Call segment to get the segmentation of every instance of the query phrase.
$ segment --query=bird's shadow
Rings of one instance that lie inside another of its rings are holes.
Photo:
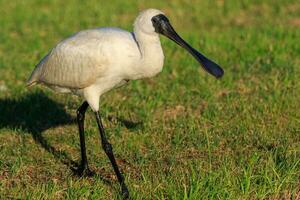
[[[142,121],[132,122],[134,121],[128,120],[122,117],[118,117],[118,116],[116,117],[112,115],[108,115],[107,118],[110,122],[114,122],[114,121],[121,124],[123,126],[127,128],[128,129],[134,130],[144,128],[143,123]]]
[[[54,147],[47,141],[42,133],[48,129],[64,125],[73,124],[75,123],[75,119],[70,115],[66,112],[63,105],[54,101],[45,94],[41,92],[34,92],[20,98],[14,98],[0,99],[0,128],[6,128],[14,130],[21,130],[22,134],[23,132],[31,134],[36,143],[40,144],[45,150],[54,155],[55,159],[58,160],[72,170],[73,175],[79,176],[81,171],[80,170],[79,163],[71,159],[65,151],[58,150]],[[105,182],[110,182],[99,175],[100,178]]]
[[[73,174],[79,176],[80,174],[80,170],[79,163],[73,160],[68,156],[66,152],[58,150],[54,147],[47,141],[42,133],[48,129],[64,125],[73,124],[75,125],[76,119],[67,113],[64,108],[64,105],[57,102],[48,97],[45,93],[38,91],[39,92],[34,92],[18,98],[12,98],[0,99],[0,128],[6,128],[14,130],[21,130],[21,132],[25,132],[31,134],[34,140],[44,148],[45,150],[54,155],[55,158],[64,164],[72,170]],[[115,119],[129,129],[135,128],[141,123],[136,123],[116,117]],[[112,183],[103,176],[96,174],[106,183],[110,184]]]
[[[45,94],[41,92],[35,92],[19,98],[12,98],[0,99],[0,128],[8,128],[13,130],[17,129],[32,135],[33,139],[56,158],[69,167],[76,175],[76,169],[78,169],[78,163],[72,160],[65,152],[57,150],[57,149],[50,145],[50,143],[44,138],[43,133],[47,129],[63,125],[72,124],[75,120],[72,116],[65,112],[64,106],[56,102],[51,99]]]

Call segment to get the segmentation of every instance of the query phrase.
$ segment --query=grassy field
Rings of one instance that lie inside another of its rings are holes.
[[[166,58],[163,72],[155,78],[131,82],[126,86],[103,95],[100,107],[109,139],[113,145],[119,165],[124,173],[133,199],[300,199],[300,5],[297,0],[275,1],[244,0],[214,1],[205,0],[139,1],[91,1],[54,0],[50,2],[39,0],[0,0],[0,199],[120,199],[118,184],[109,162],[100,145],[99,135],[93,113],[89,109],[86,119],[86,130],[88,158],[95,177],[80,178],[74,173],[80,159],[79,137],[75,117],[77,107],[82,103],[82,99],[72,96],[57,94],[46,88],[36,87],[29,90],[25,87],[25,81],[41,57],[59,41],[73,33],[83,29],[105,26],[118,26],[132,31],[132,22],[140,10],[151,7],[158,8],[166,12],[177,31],[196,48],[223,66],[226,75],[220,80],[216,80],[199,68],[197,63],[183,50],[167,39],[161,38]]]

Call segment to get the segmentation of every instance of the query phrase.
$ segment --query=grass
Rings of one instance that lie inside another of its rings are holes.
[[[56,0],[49,2],[39,0],[13,1],[0,1],[0,199],[119,199],[119,187],[109,162],[101,148],[95,120],[91,110],[86,116],[86,128],[88,156],[91,167],[97,175],[89,178],[81,178],[73,174],[80,157],[79,137],[75,120],[75,111],[82,101],[76,97],[57,94],[45,88],[37,87],[29,90],[24,87],[27,78],[40,58],[61,39],[82,29],[103,26],[119,26],[132,31],[132,23],[139,10],[151,7],[159,8],[166,12],[177,31],[195,47],[223,66],[226,75],[220,80],[216,80],[197,67],[197,63],[183,50],[167,39],[161,38],[166,58],[163,72],[155,78],[131,82],[126,86],[108,93],[102,97],[100,106],[109,138],[114,148],[118,163],[124,173],[133,199],[300,199],[300,86],[299,82],[300,72],[300,6],[296,0],[278,1],[253,1],[247,0],[211,1],[197,0],[192,2],[184,0],[162,1],[86,1]]]

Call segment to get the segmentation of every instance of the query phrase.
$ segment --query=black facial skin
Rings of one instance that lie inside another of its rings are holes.
[[[199,52],[192,47],[179,36],[173,28],[170,23],[168,19],[165,15],[161,14],[155,16],[151,19],[156,32],[165,36],[172,40],[179,45],[184,48],[200,63],[204,70],[205,70],[209,73],[217,78],[221,78],[223,76],[224,72],[222,68],[218,65],[212,61],[207,58]]]

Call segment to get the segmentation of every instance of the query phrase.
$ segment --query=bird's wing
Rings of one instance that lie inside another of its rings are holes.
[[[80,32],[62,41],[45,56],[36,67],[26,85],[30,85],[41,82],[50,85],[71,88],[77,89],[84,88],[94,83],[96,79],[104,75],[105,72],[108,65],[107,55],[102,51],[104,38],[101,36],[101,32],[94,30]]]

